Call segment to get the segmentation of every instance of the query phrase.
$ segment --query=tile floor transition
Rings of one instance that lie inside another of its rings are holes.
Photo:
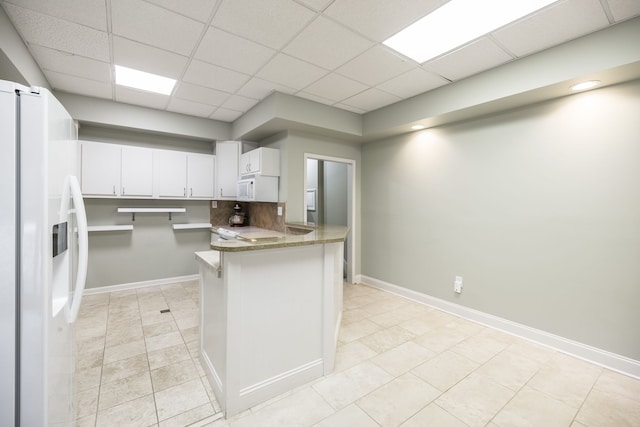
[[[197,281],[178,284],[88,296],[84,299],[76,334],[78,351],[78,426],[158,426],[265,427],[316,426],[320,427],[431,426],[566,426],[572,427],[619,426],[640,426],[640,381],[529,342],[364,285],[345,285],[343,319],[334,373],[255,407],[227,420],[222,418],[197,356],[199,287]],[[167,308],[172,310],[161,315],[160,310]]]

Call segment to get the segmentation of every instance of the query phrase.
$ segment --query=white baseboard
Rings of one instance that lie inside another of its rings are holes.
[[[169,278],[157,279],[146,281],[136,282],[106,286],[94,288],[85,288],[84,293],[86,295],[98,294],[119,291],[135,289],[156,286],[165,285],[189,281],[196,280],[200,277],[197,273],[193,275],[183,276]]]
[[[578,342],[486,313],[409,289],[363,275],[359,275],[359,282],[441,310],[460,317],[510,334],[545,346],[621,373],[640,379],[640,361],[632,359]]]

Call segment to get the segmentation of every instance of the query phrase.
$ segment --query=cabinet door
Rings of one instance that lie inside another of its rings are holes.
[[[187,160],[187,171],[188,197],[195,198],[203,198],[212,199],[214,194],[214,156],[202,154],[189,154]]]
[[[155,195],[158,197],[186,197],[187,193],[187,153],[164,150],[155,150],[153,156],[153,162]]]
[[[121,190],[121,196],[151,197],[153,194],[153,152],[151,149],[135,147],[122,147]]]
[[[274,176],[280,176],[280,153],[278,149],[261,147],[242,154],[240,164],[240,174],[243,176],[253,175]]]
[[[81,141],[81,169],[82,191],[85,196],[107,196],[116,197],[120,195],[121,148],[121,146],[107,143],[100,143]]]
[[[235,141],[216,142],[215,185],[215,193],[214,198],[221,200],[235,200],[237,191],[237,187],[240,149],[240,142]]]
[[[243,175],[250,174],[251,172],[252,155],[252,151],[241,154],[240,158],[239,167],[239,172],[241,176]]]

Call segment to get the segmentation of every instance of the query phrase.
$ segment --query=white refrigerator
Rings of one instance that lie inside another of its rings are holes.
[[[74,425],[75,322],[80,306],[86,276],[88,248],[86,216],[77,177],[79,168],[76,125],[66,110],[46,89],[24,87],[14,83],[0,80],[0,201],[0,352],[0,426],[43,426]]]

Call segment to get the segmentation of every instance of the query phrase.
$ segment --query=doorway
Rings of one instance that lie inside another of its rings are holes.
[[[345,241],[344,252],[344,268],[345,278],[349,283],[353,283],[355,263],[355,160],[345,159],[319,155],[308,153],[304,153],[304,173],[305,183],[304,188],[305,194],[303,198],[305,216],[306,222],[331,225],[346,225],[350,230]]]

